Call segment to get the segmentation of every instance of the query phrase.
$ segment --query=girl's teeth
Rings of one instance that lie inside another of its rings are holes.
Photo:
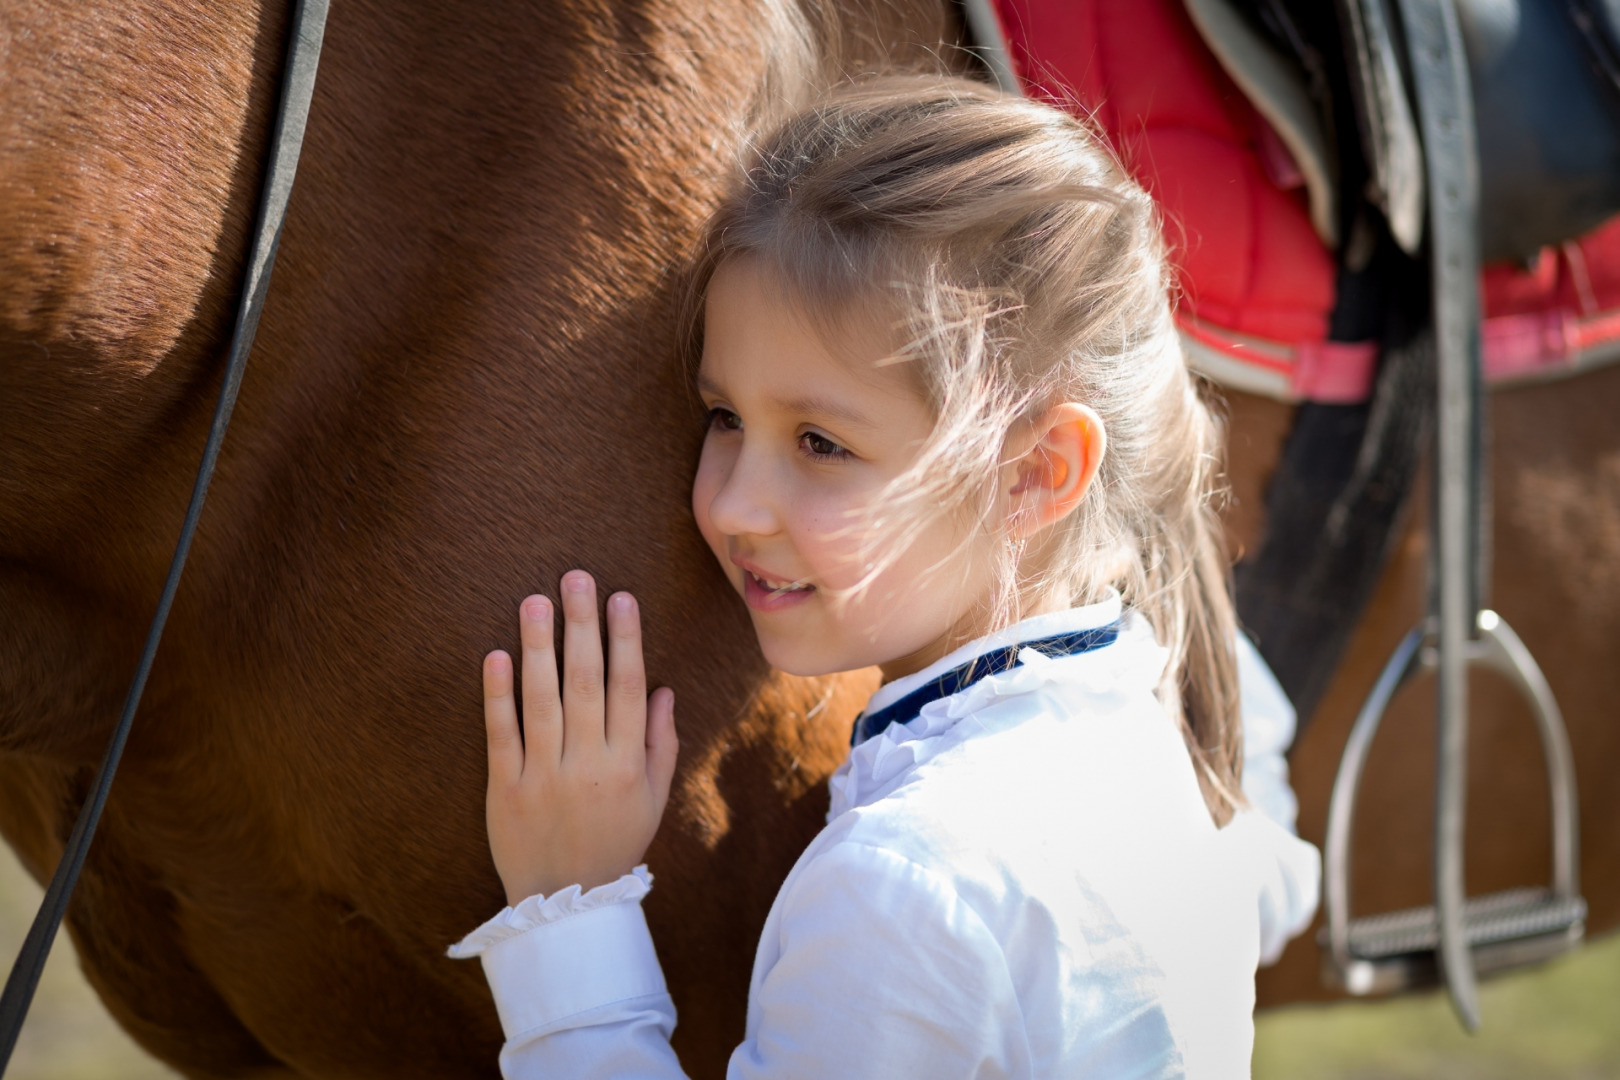
[[[755,574],[756,578],[765,589],[775,592],[792,591],[804,587],[792,581],[778,581]]]

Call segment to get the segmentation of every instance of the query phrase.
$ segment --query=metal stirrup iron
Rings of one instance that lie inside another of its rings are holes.
[[[264,302],[297,165],[311,101],[329,0],[297,0],[290,24],[287,57],[277,116],[258,212],[247,260],[239,306],[220,394],[174,554],[132,683],[107,749],[39,909],[0,996],[0,1075],[4,1074],[53,943],[92,842],[174,599],[217,458],[227,429]]]
[[[1326,842],[1324,975],[1353,994],[1376,993],[1444,981],[1461,1022],[1471,1031],[1480,1025],[1476,974],[1549,958],[1582,940],[1586,907],[1578,888],[1578,810],[1572,759],[1562,719],[1545,677],[1519,638],[1496,613],[1482,607],[1487,575],[1482,383],[1477,282],[1479,170],[1468,68],[1453,0],[1398,0],[1410,57],[1427,173],[1438,395],[1429,617],[1406,637],[1384,669],[1352,729],[1332,791]],[[1391,698],[1410,678],[1423,669],[1438,671],[1434,906],[1353,919],[1350,914],[1351,827],[1359,782],[1374,735]],[[1513,890],[1475,898],[1466,897],[1463,871],[1469,668],[1492,668],[1516,686],[1532,707],[1544,750],[1552,805],[1553,863],[1551,888]]]

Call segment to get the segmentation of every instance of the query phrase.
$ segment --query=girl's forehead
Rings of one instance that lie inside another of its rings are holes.
[[[725,262],[712,278],[705,301],[704,350],[698,376],[699,388],[707,392],[741,393],[748,391],[816,398],[922,396],[909,363],[892,363],[896,337],[891,321],[877,310],[857,306],[820,318],[757,260],[743,259]]]

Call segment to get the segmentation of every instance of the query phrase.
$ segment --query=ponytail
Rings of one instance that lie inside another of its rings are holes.
[[[1145,546],[1146,587],[1134,603],[1172,652],[1160,696],[1173,708],[1178,702],[1183,734],[1206,802],[1216,823],[1224,825],[1241,804],[1242,731],[1235,649],[1236,620],[1231,588],[1230,562],[1216,502],[1225,426],[1189,387],[1189,441],[1199,446],[1179,498],[1169,499],[1161,512],[1162,528]]]

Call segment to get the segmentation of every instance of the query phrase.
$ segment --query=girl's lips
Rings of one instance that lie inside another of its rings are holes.
[[[771,589],[754,573],[744,569],[744,593],[745,601],[751,609],[762,612],[777,612],[804,602],[816,589],[811,585],[800,585],[785,589]]]

